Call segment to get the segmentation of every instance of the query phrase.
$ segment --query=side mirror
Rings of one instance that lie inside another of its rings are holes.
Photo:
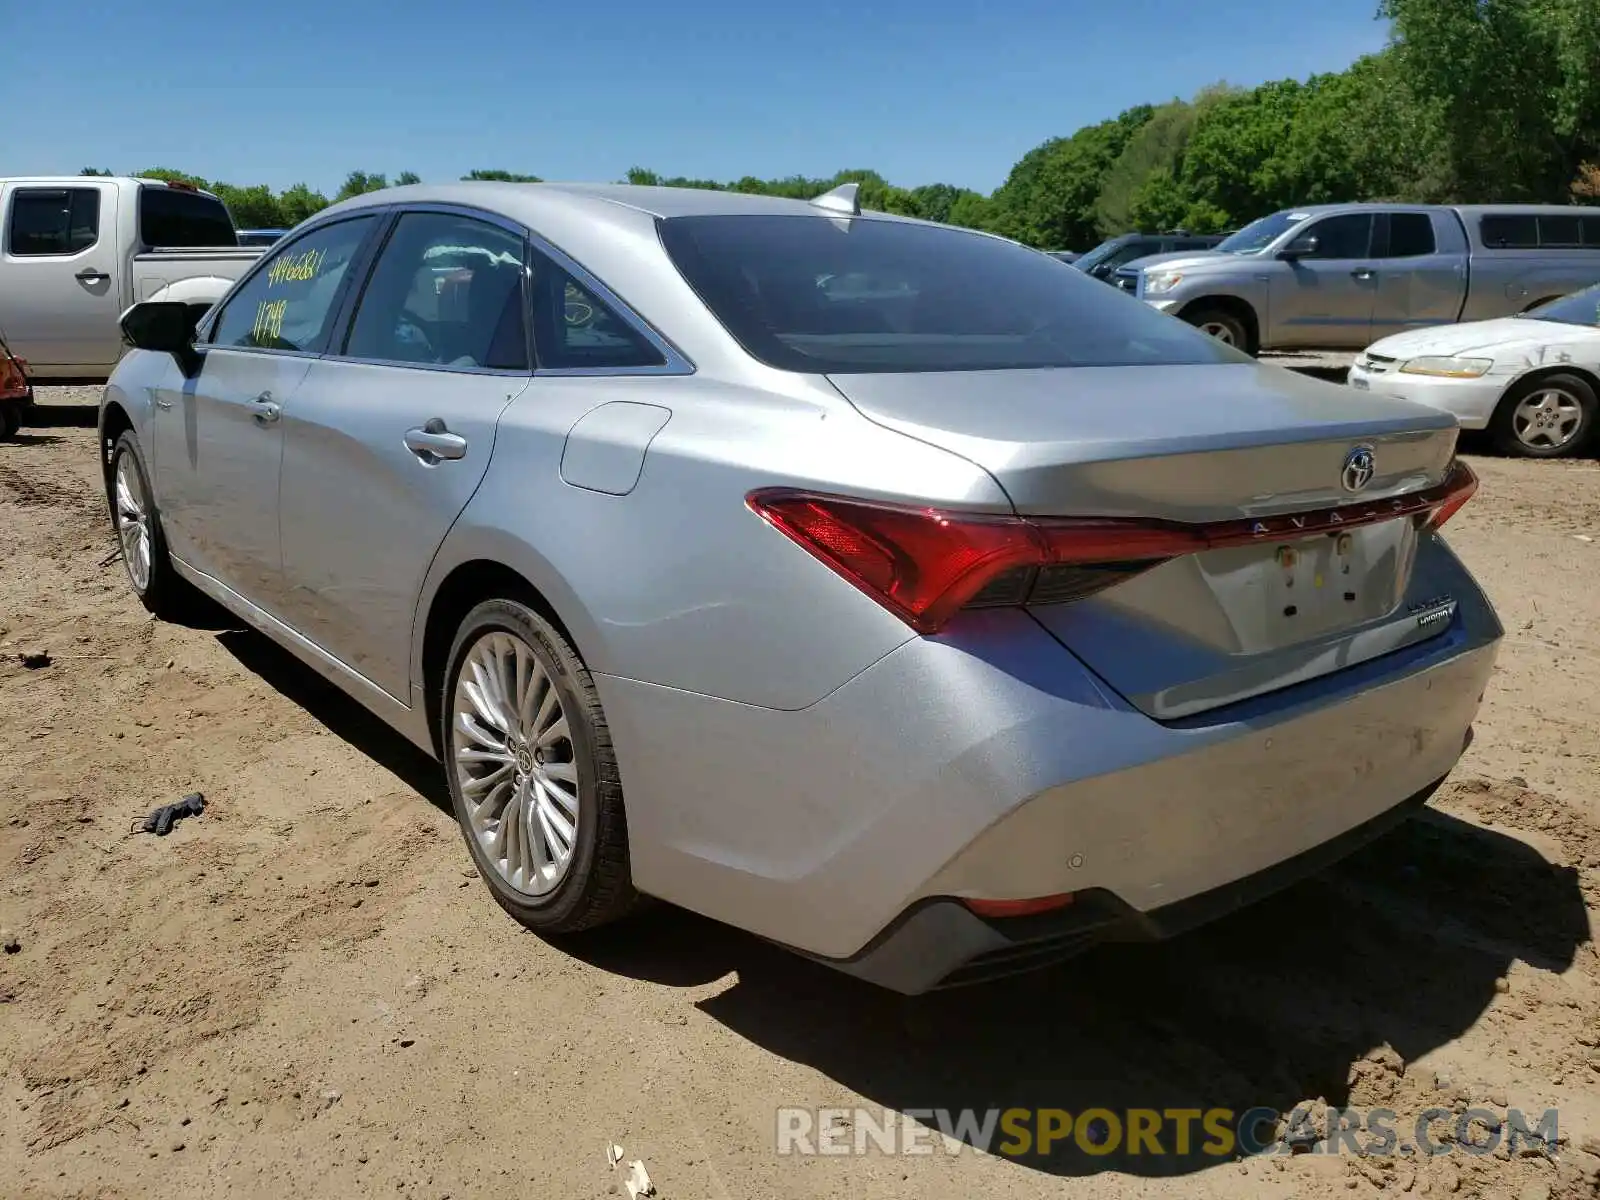
[[[135,349],[171,354],[186,375],[192,375],[199,364],[201,356],[193,344],[197,317],[196,306],[178,301],[146,301],[134,305],[124,313],[119,322],[124,339]]]
[[[1315,234],[1307,234],[1295,238],[1278,254],[1279,258],[1286,261],[1293,261],[1302,257],[1308,257],[1315,254],[1319,246],[1319,240]]]

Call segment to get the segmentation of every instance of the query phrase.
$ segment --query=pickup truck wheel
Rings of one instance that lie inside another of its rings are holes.
[[[589,671],[562,632],[528,605],[506,597],[482,602],[464,617],[450,653],[441,696],[441,744],[452,805],[475,865],[499,905],[516,920],[539,934],[568,934],[612,921],[634,909],[638,897],[632,886],[627,830],[619,770],[599,696]]]
[[[1600,401],[1588,381],[1577,375],[1561,372],[1514,385],[1498,405],[1490,426],[1494,444],[1504,453],[1522,457],[1549,458],[1568,456],[1579,452],[1590,439]]]
[[[108,478],[108,498],[123,565],[133,591],[146,609],[162,620],[182,620],[192,609],[198,593],[176,573],[170,559],[158,512],[154,504],[149,480],[132,431],[124,431],[115,443]]]
[[[1184,319],[1205,333],[1226,344],[1250,354],[1255,354],[1247,326],[1235,315],[1220,308],[1200,308],[1183,314]]]

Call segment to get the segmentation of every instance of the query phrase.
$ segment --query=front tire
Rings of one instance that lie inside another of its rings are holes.
[[[133,591],[145,608],[162,620],[179,621],[190,612],[197,593],[177,573],[172,564],[147,473],[133,432],[124,430],[115,443],[108,475],[108,498],[123,565]]]
[[[19,403],[0,403],[0,441],[10,440],[15,437],[21,428],[22,421],[21,410],[23,404]]]
[[[1237,315],[1225,309],[1212,307],[1203,307],[1183,313],[1183,318],[1194,326],[1215,339],[1253,356],[1256,352],[1248,327]]]
[[[1576,374],[1558,372],[1517,384],[1510,388],[1497,407],[1490,424],[1491,436],[1498,450],[1508,455],[1536,458],[1553,458],[1575,455],[1590,442],[1599,403],[1591,383]]]
[[[541,615],[517,600],[499,597],[476,606],[463,620],[447,660],[441,700],[441,746],[453,808],[475,865],[498,903],[519,922],[542,935],[570,933],[611,922],[629,913],[638,899],[631,882],[627,830],[620,777],[604,713],[590,673],[566,637]]]

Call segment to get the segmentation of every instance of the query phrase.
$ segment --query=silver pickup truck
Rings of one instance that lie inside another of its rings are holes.
[[[1208,252],[1155,255],[1124,265],[1115,282],[1144,301],[1249,352],[1295,349],[1362,349],[1377,339],[1417,328],[1512,315],[1600,281],[1600,208],[1541,206],[1414,206],[1365,203],[1313,206],[1277,212],[1249,224]]]
[[[241,247],[232,218],[220,198],[188,186],[140,177],[64,177],[0,178],[0,333],[38,381],[103,383],[124,351],[118,318],[133,303],[151,299],[175,300],[207,308],[263,253],[263,247]]]

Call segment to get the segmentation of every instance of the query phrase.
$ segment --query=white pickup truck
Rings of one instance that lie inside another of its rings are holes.
[[[260,247],[240,247],[232,218],[219,198],[189,186],[129,177],[68,176],[0,179],[0,333],[15,355],[27,361],[32,379],[64,383],[105,382],[124,350],[118,319],[131,304],[148,299],[177,300],[208,307],[265,251]]]

